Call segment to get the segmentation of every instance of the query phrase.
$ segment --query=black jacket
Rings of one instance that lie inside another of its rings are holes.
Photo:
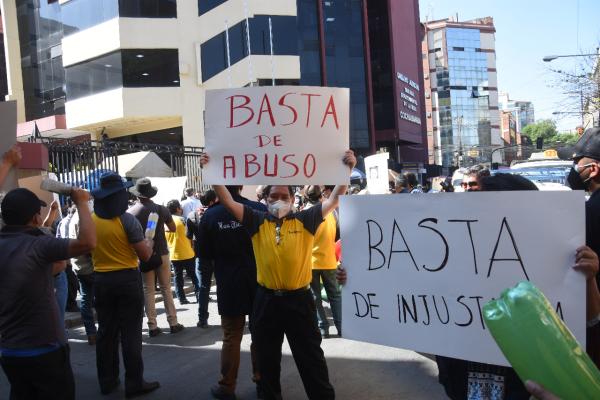
[[[246,229],[220,204],[215,204],[205,211],[202,217],[195,223],[191,218],[188,227],[192,229],[196,241],[196,255],[201,258],[201,262],[213,262],[217,288],[218,309],[220,315],[230,316],[247,315],[251,312],[257,284],[256,279],[256,265],[250,237]],[[257,210],[267,212],[266,206],[260,203],[251,201],[240,196],[234,196],[234,200]]]

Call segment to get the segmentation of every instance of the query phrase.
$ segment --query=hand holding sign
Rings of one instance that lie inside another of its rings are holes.
[[[315,87],[277,86],[273,87],[259,87],[206,91],[206,147],[214,161],[206,166],[203,176],[205,182],[213,184],[282,184],[286,185],[311,184],[346,184],[349,177],[342,165],[336,162],[349,146],[349,89]]]

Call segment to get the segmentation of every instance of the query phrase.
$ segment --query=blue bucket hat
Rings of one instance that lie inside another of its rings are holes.
[[[103,199],[109,196],[122,190],[125,190],[133,186],[133,183],[125,181],[121,176],[114,172],[107,172],[102,174],[100,178],[100,186],[92,190],[91,193],[94,199]]]

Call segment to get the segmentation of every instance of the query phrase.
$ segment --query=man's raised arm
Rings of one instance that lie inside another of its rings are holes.
[[[220,203],[240,222],[242,222],[244,213],[244,208],[242,204],[235,201],[225,186],[221,185],[213,185],[213,189],[214,189],[216,193]],[[203,153],[200,159],[200,163],[202,167],[208,163],[210,159],[207,153]]]
[[[345,194],[347,190],[347,185],[336,185],[332,191],[330,196],[322,204],[322,213],[323,219],[330,213],[338,206],[339,202],[339,196]],[[343,160],[344,164],[348,166],[350,170],[350,174],[356,163],[356,159],[353,151],[349,150],[345,154]]]

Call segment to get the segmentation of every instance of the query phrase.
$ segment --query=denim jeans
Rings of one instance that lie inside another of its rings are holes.
[[[180,302],[186,302],[186,296],[184,290],[184,279],[183,274],[185,270],[187,276],[191,279],[193,284],[196,297],[198,299],[200,288],[198,278],[195,272],[195,258],[191,258],[186,260],[171,260],[175,274],[174,279],[174,283],[176,296]]]
[[[77,275],[81,294],[81,302],[80,311],[87,336],[94,335],[98,332],[95,323],[93,310],[94,292],[94,273],[86,275]]]
[[[341,334],[341,293],[335,277],[336,269],[332,269],[328,270],[312,270],[313,278],[311,283],[311,287],[315,300],[317,311],[318,325],[320,329],[329,329],[329,324],[325,311],[322,304],[320,282],[322,280],[330,305],[335,326],[339,334]]]
[[[211,260],[201,260],[198,256],[196,259],[196,272],[198,280],[200,283],[200,288],[198,296],[198,316],[199,322],[207,322],[209,315],[208,309],[210,289],[214,270],[214,266]]]
[[[55,297],[57,302],[59,314],[59,321],[62,321],[64,327],[65,314],[68,292],[68,285],[66,273],[63,271],[54,277],[54,281]]]

